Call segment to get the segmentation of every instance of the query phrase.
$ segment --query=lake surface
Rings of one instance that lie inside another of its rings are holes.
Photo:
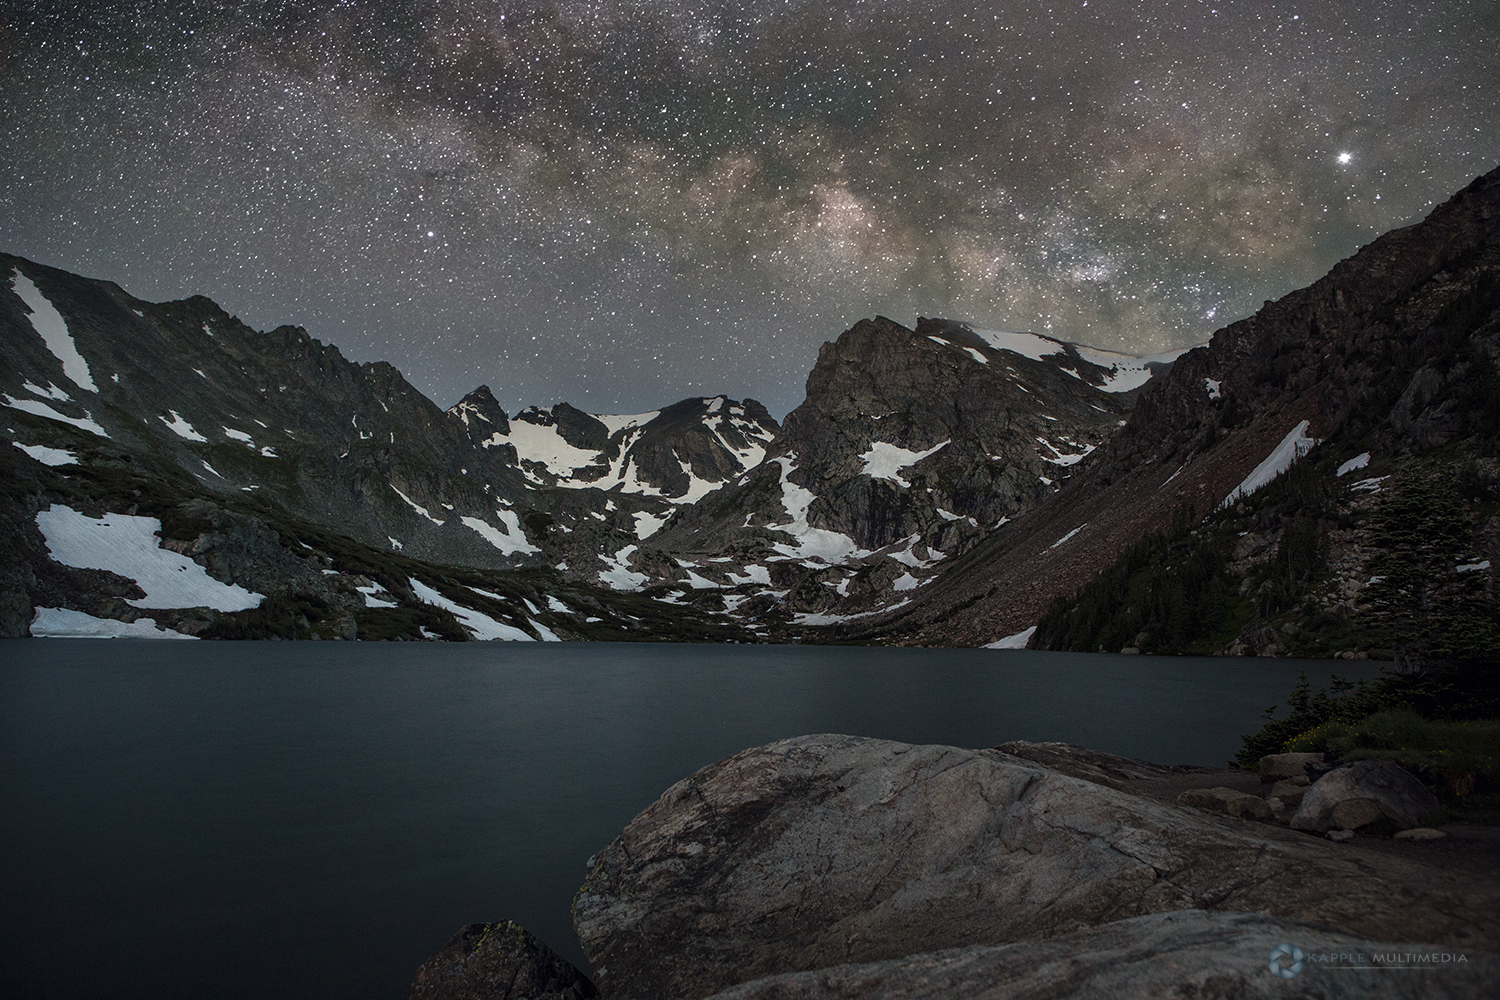
[[[583,967],[566,912],[590,856],[667,787],[698,768],[744,748],[804,733],[837,732],[980,748],[1012,739],[1067,741],[1160,763],[1223,765],[1305,668],[1310,678],[1376,676],[1379,664],[1118,656],[1017,651],[597,644],[192,643],[120,640],[0,640],[0,995],[9,998],[230,998],[402,1000],[417,967],[465,923],[513,918]]]

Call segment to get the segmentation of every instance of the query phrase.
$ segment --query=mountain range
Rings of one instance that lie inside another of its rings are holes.
[[[444,411],[385,363],[356,364],[295,326],[256,332],[204,297],[148,304],[112,284],[0,254],[0,426],[10,444],[0,449],[0,635],[179,635],[199,637],[613,639],[870,642],[1314,655],[1472,655],[1477,641],[1445,639],[1459,619],[1495,624],[1491,559],[1499,556],[1496,357],[1500,355],[1500,170],[1477,179],[1421,222],[1378,238],[1320,280],[1219,331],[1201,349],[1134,359],[1026,332],[985,330],[948,319],[863,320],[820,349],[801,404],[779,423],[755,400],[696,396],[633,415],[590,414],[564,403],[507,414],[484,385]],[[1413,516],[1427,525],[1416,539],[1401,534]]]

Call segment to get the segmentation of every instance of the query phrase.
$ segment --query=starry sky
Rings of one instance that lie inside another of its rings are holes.
[[[443,407],[485,382],[508,409],[566,400],[592,412],[637,412],[700,393],[760,398],[778,417],[798,403],[818,347],[864,316],[942,316],[1144,354],[1204,342],[1215,329],[1308,282],[1385,230],[1413,222],[1500,158],[1500,2],[1370,3],[1335,0],[965,0],[415,0],[131,2],[0,1],[0,249],[117,283],[151,301],[204,293],[257,328],[296,322],[358,361],[388,359]]]

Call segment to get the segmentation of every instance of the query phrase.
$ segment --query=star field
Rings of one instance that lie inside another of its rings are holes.
[[[566,400],[594,412],[638,412],[698,393],[756,397],[779,415],[798,403],[818,346],[864,316],[944,316],[1146,354],[1205,341],[1214,329],[1309,281],[1387,229],[1410,223],[1500,158],[1500,6],[1492,2],[1405,3],[1070,0],[968,4],[935,0],[663,0],[158,3],[60,3],[0,1],[0,239],[4,250],[118,283],[147,300],[205,293],[255,327],[296,323],[358,360],[388,359],[442,406],[485,381],[507,407]]]

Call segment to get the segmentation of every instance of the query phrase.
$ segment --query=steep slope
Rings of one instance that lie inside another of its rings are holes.
[[[568,579],[621,586],[622,552],[661,524],[675,505],[692,501],[755,464],[778,425],[755,400],[690,399],[642,416],[620,417],[587,415],[567,405],[525,410],[512,421],[484,385],[444,413],[386,363],[355,364],[295,326],[255,332],[202,296],[160,305],[137,300],[112,283],[88,279],[13,257],[0,256],[0,405],[32,422],[61,424],[117,445],[127,456],[150,457],[187,472],[207,494],[258,494],[299,521],[331,527],[365,544],[443,563],[491,568],[552,565]]]
[[[540,554],[507,506],[525,502],[527,486],[511,455],[474,449],[462,424],[445,415],[386,363],[356,365],[294,326],[257,333],[203,297],[157,305],[136,300],[111,283],[94,281],[10,257],[0,257],[0,400],[8,409],[73,424],[134,454],[152,456],[190,473],[207,492],[262,492],[297,517],[334,526],[367,544],[396,548],[422,558],[486,566],[514,565]]]
[[[1369,496],[1396,485],[1383,479],[1405,468],[1417,492],[1459,496],[1465,540],[1442,558],[1463,561],[1483,593],[1492,593],[1490,558],[1497,558],[1495,358],[1500,352],[1495,310],[1500,306],[1500,173],[1499,169],[1477,179],[1417,225],[1387,234],[1335,267],[1327,277],[1216,333],[1209,345],[1183,355],[1164,378],[1151,380],[1119,436],[1052,500],[994,533],[892,619],[870,620],[863,634],[895,634],[910,642],[988,643],[1035,626],[1054,601],[1077,592],[1131,546],[1178,521],[1178,536],[1186,538],[1203,517],[1233,540],[1226,560],[1244,634],[1237,642],[1231,619],[1224,622],[1238,650],[1277,652],[1289,642],[1265,632],[1267,616],[1293,613],[1305,621],[1355,613],[1378,560],[1391,553],[1392,515],[1378,515]],[[1257,589],[1272,580],[1277,559],[1299,569],[1293,610]],[[1307,479],[1271,483],[1301,455]],[[1265,495],[1240,499],[1268,482]]]

